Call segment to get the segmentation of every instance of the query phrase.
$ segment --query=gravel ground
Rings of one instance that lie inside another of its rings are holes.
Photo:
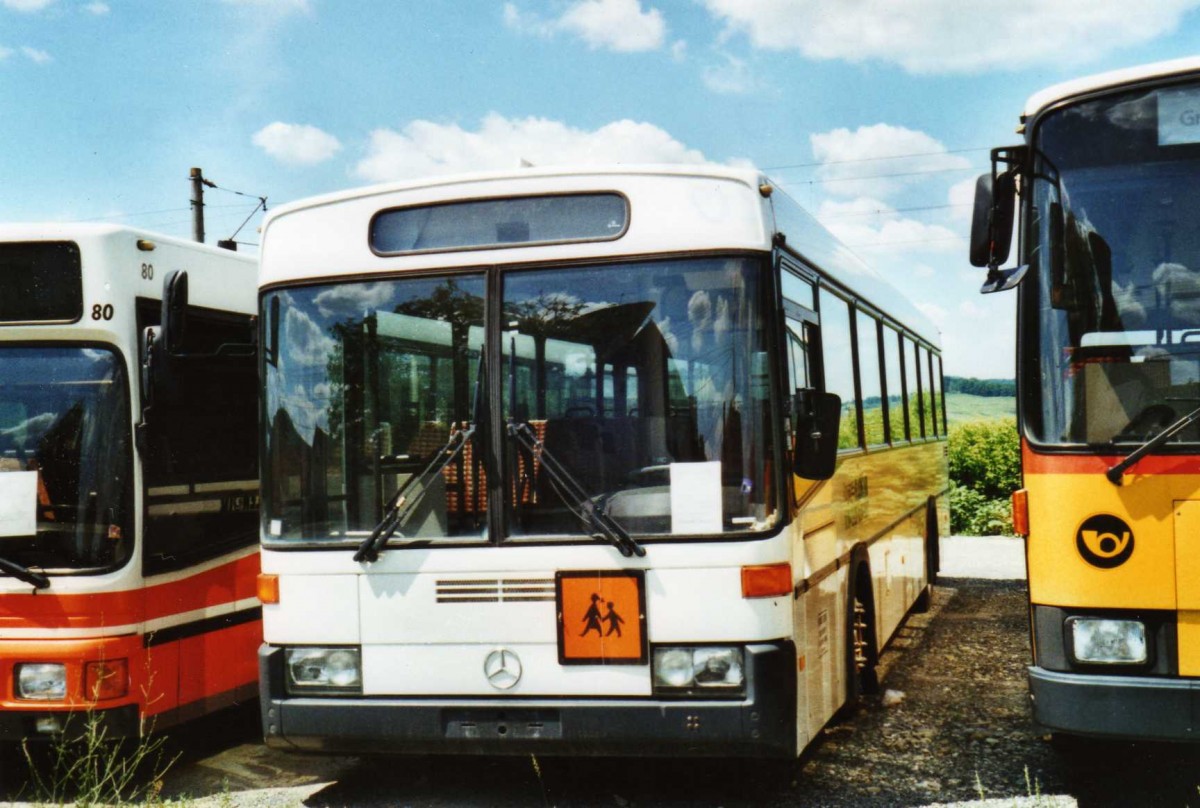
[[[1051,806],[1200,806],[1200,746],[1115,743],[1055,743],[1030,721],[1025,676],[1029,656],[1024,582],[951,579],[936,588],[930,613],[912,617],[882,657],[883,693],[868,699],[848,718],[832,725],[795,765],[749,766],[727,761],[540,759],[486,758],[328,758],[280,754],[258,744],[253,712],[206,719],[180,748],[185,756],[167,778],[161,797],[197,806],[355,805],[460,806],[739,806],[914,806],[964,804],[1002,808],[1047,808]],[[20,775],[5,766],[0,800],[15,797]]]

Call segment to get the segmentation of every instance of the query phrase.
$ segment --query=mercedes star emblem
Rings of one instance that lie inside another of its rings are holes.
[[[497,649],[488,654],[484,662],[484,673],[487,680],[492,686],[500,690],[508,690],[515,686],[520,680],[522,673],[522,667],[519,657],[513,652],[507,649]]]

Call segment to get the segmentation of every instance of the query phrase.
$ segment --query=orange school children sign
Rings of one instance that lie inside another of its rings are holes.
[[[564,665],[577,664],[640,665],[648,662],[644,575],[641,570],[624,571],[580,571],[558,572],[556,578],[559,662]]]

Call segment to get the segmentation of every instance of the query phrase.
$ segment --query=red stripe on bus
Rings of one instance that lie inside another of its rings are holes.
[[[1035,452],[1022,440],[1022,454],[1023,470],[1025,474],[1081,474],[1102,475],[1110,468],[1123,460],[1124,455],[1043,454]],[[1200,474],[1200,455],[1148,455],[1137,462],[1125,474]]]
[[[118,627],[153,620],[256,597],[256,578],[260,564],[256,553],[212,569],[177,580],[141,589],[83,594],[54,594],[52,587],[35,595],[30,593],[11,593],[0,595],[0,630],[40,628],[54,629]]]
[[[261,567],[258,554],[253,554],[243,558],[184,579],[149,587],[145,591],[146,620],[151,620],[196,610],[219,604],[257,597],[256,579]]]

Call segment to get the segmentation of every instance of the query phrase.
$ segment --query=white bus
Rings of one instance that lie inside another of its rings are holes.
[[[261,699],[265,737],[270,746],[315,751],[795,756],[843,705],[874,685],[878,651],[929,589],[939,527],[946,524],[945,418],[937,333],[905,299],[755,171],[686,167],[530,170],[427,180],[344,192],[278,208],[265,223],[260,268],[264,355]]]
[[[261,610],[256,596],[258,503],[254,260],[234,253],[115,225],[0,225],[0,683],[0,741],[55,737],[70,729],[71,715],[89,712],[106,722],[109,734],[134,735],[255,696]]]

